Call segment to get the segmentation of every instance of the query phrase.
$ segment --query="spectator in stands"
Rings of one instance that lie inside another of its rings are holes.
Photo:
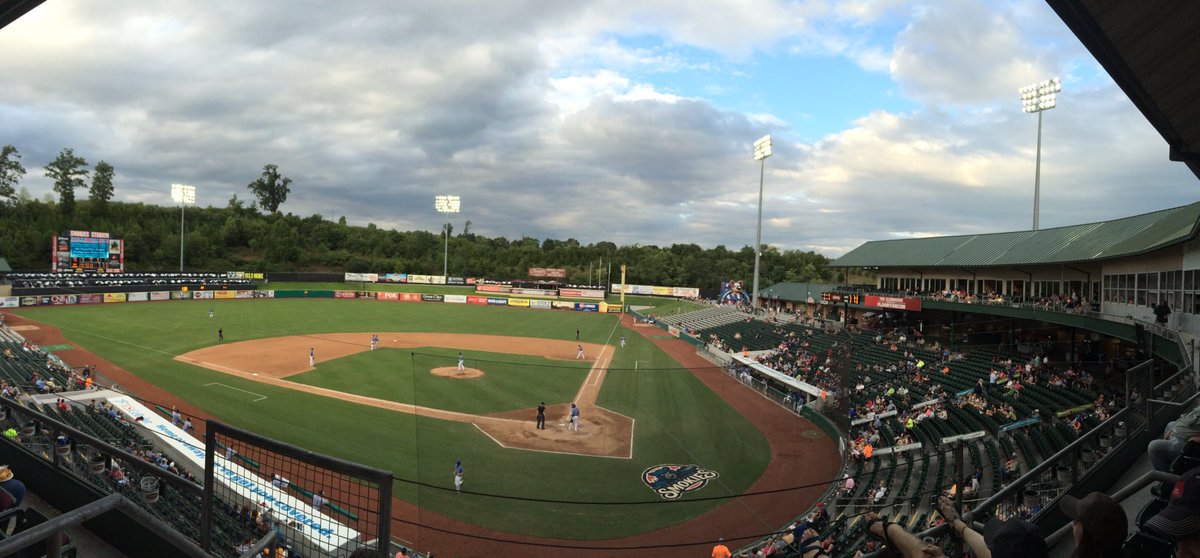
[[[946,556],[940,547],[925,542],[906,530],[901,525],[883,520],[873,512],[868,512],[864,517],[867,523],[867,532],[871,535],[886,543],[889,549],[905,558],[933,558]]]
[[[1157,324],[1164,327],[1168,324],[1168,318],[1171,312],[1171,310],[1165,300],[1160,299],[1160,301],[1158,305],[1153,306],[1153,312],[1155,316],[1156,325]]]
[[[843,492],[848,495],[853,493],[855,488],[855,479],[850,474],[846,474],[844,478]]]
[[[1195,468],[1183,474],[1175,484],[1171,494],[1168,506],[1144,523],[1146,530],[1161,538],[1176,543],[1176,558],[1200,558],[1200,521],[1196,521],[1200,516],[1200,468]]]
[[[1100,492],[1093,492],[1082,499],[1064,496],[1060,503],[1060,508],[1067,517],[1073,520],[1073,533],[1076,546],[1070,558],[1123,558],[1122,548],[1128,529],[1128,522],[1126,514],[1120,505],[1110,497]]]
[[[0,490],[6,493],[12,501],[2,509],[8,509],[20,507],[24,501],[26,493],[26,488],[22,481],[15,478],[13,472],[8,465],[0,465]]]
[[[1150,442],[1147,449],[1153,468],[1158,471],[1169,472],[1172,462],[1183,454],[1186,444],[1200,444],[1200,405],[1182,415],[1179,419],[1168,424],[1165,430],[1164,438],[1160,440],[1154,440]]]
[[[711,558],[729,558],[732,556],[728,547],[724,543],[724,539],[720,537],[718,541],[711,551]]]
[[[938,509],[951,528],[953,535],[961,539],[976,558],[1048,558],[1049,552],[1046,543],[1035,525],[1026,521],[1014,518],[1006,520],[991,518],[985,526],[982,533],[977,532],[973,527],[962,520],[949,499],[943,497],[938,500]]]
[[[313,496],[312,504],[317,510],[321,510],[328,501],[324,496],[323,490],[318,490]]]

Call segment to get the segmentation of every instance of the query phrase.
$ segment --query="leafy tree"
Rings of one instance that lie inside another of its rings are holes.
[[[291,179],[280,175],[276,164],[268,164],[264,166],[262,175],[257,179],[249,184],[248,187],[258,199],[259,206],[268,213],[276,213],[280,205],[285,202],[290,191],[289,185],[293,183]]]
[[[56,159],[47,164],[45,168],[45,176],[52,179],[54,183],[53,190],[59,194],[60,200],[60,211],[67,216],[73,214],[75,205],[75,190],[85,186],[84,178],[88,173],[86,160],[75,155],[72,148],[64,148]]]
[[[114,188],[113,184],[114,170],[114,166],[102,160],[95,165],[89,196],[94,208],[102,212],[107,209],[108,202],[113,196]]]
[[[16,202],[15,194],[17,185],[27,171],[20,163],[20,155],[17,149],[11,145],[4,145],[0,150],[0,203]]]

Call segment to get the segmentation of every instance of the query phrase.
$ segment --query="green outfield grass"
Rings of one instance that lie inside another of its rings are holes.
[[[488,414],[534,407],[542,400],[551,404],[570,403],[590,369],[591,363],[552,360],[532,356],[472,351],[464,365],[485,371],[482,378],[460,379],[436,376],[430,373],[431,368],[457,365],[457,350],[433,347],[409,349],[384,349],[368,351],[318,364],[313,371],[288,377],[293,381],[326,388],[399,402],[474,414]]]
[[[415,480],[450,489],[452,464],[461,458],[467,471],[465,489],[498,494],[592,502],[632,501],[651,502],[659,500],[639,479],[643,469],[654,465],[695,463],[721,474],[696,496],[741,494],[762,472],[769,458],[769,447],[760,432],[691,374],[638,333],[626,331],[627,348],[616,350],[598,403],[635,418],[634,459],[625,460],[502,449],[473,426],[387,411],[258,383],[175,361],[174,356],[216,343],[216,328],[223,327],[227,341],[322,332],[375,332],[398,331],[463,332],[573,340],[577,328],[586,342],[615,344],[621,332],[615,315],[462,305],[322,299],[255,300],[189,301],[20,309],[13,312],[58,327],[74,342],[179,396],[223,421],[313,450],[393,471],[397,477],[395,496],[464,521],[508,532],[574,539],[603,539],[649,531],[689,519],[723,503],[714,501],[655,505],[602,505],[548,504],[466,495],[411,484]],[[322,363],[318,377],[327,365],[355,367],[356,361]],[[453,396],[419,395],[420,404]],[[484,399],[451,385],[458,397]],[[227,388],[244,390],[267,397],[254,403],[257,397]],[[395,397],[396,393],[375,393],[374,397]],[[562,373],[583,376],[573,369]],[[211,306],[217,317],[207,318]],[[505,395],[516,400],[528,395]]]

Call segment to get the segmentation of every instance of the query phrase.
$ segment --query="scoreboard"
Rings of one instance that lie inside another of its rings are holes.
[[[113,238],[106,232],[68,230],[59,236],[53,236],[51,272],[123,273],[124,269],[124,240]]]
[[[831,292],[822,292],[822,300],[828,303],[844,303],[857,305],[861,303],[861,295],[857,293]]]

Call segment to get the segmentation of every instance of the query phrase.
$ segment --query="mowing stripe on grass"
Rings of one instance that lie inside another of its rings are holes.
[[[267,399],[267,396],[246,390],[226,385],[222,383],[216,382],[211,382],[213,383],[204,384],[204,387],[207,387],[215,385],[249,394],[257,396],[259,397],[250,402],[255,402]]]

